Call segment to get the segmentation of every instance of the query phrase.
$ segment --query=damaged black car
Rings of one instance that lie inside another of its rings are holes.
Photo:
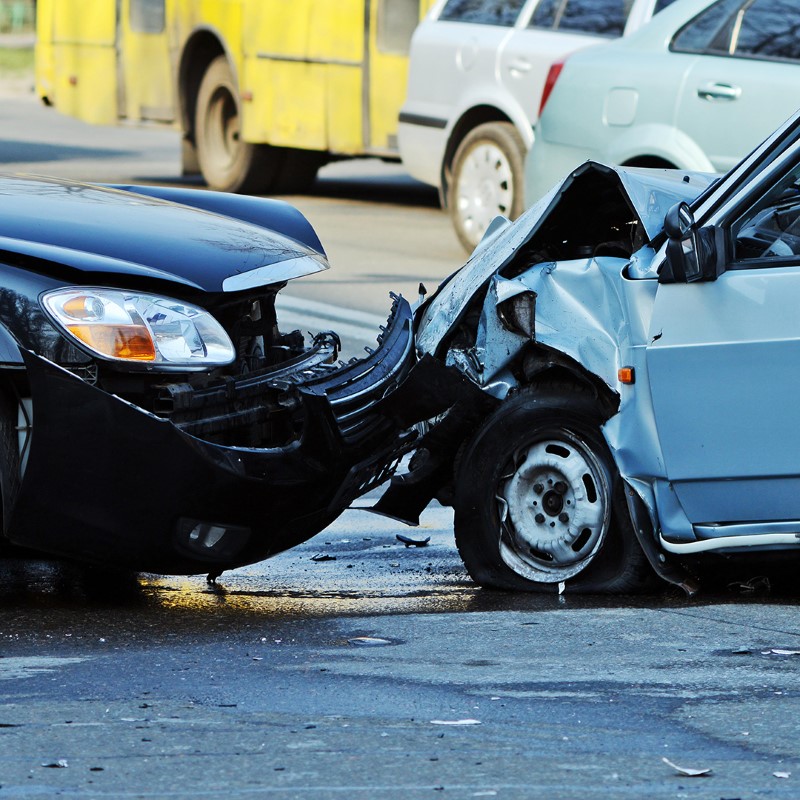
[[[405,300],[395,296],[386,326],[366,358],[338,361],[339,342],[334,332],[321,332],[308,342],[300,332],[280,330],[274,297],[288,281],[329,268],[324,251],[308,221],[294,208],[278,201],[173,188],[90,185],[66,181],[10,175],[0,177],[0,484],[5,542],[44,553],[139,570],[173,574],[211,573],[262,560],[313,536],[336,518],[353,499],[390,476],[413,436],[382,409],[413,364],[411,312]]]

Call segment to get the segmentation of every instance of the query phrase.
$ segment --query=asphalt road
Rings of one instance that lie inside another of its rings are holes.
[[[704,593],[692,601],[670,591],[648,598],[593,598],[514,595],[477,590],[467,577],[454,548],[450,510],[434,507],[414,530],[354,508],[312,541],[265,563],[224,574],[215,588],[199,577],[132,576],[37,560],[0,562],[0,798],[76,797],[463,798],[800,798],[798,727],[800,644],[796,591],[778,596],[761,580]],[[435,283],[462,260],[458,245],[431,192],[405,177],[398,166],[358,162],[330,167],[310,195],[294,199],[317,227],[334,263],[330,274],[291,285],[282,313],[318,320],[324,303],[357,338],[381,315],[389,288],[413,294],[419,280]],[[179,182],[176,133],[152,130],[86,128],[18,95],[0,97],[0,168],[103,181]],[[397,534],[429,540],[425,547],[403,546]],[[707,775],[683,775],[664,760]]]

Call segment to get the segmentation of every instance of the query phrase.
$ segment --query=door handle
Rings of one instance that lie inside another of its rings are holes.
[[[508,65],[509,72],[513,75],[521,75],[530,72],[532,68],[531,62],[523,59],[516,59]]]
[[[721,100],[730,101],[738,99],[741,95],[742,91],[741,87],[723,83],[715,82],[709,82],[698,87],[697,92],[698,97],[704,100],[711,101]]]

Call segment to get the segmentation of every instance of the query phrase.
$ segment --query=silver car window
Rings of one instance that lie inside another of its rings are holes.
[[[747,55],[763,58],[800,61],[800,17],[797,0],[751,0],[739,12],[732,34],[729,53],[740,55]]]
[[[721,47],[725,51],[730,38],[728,31],[734,16],[742,4],[742,0],[719,0],[686,24],[675,36],[670,49],[680,52],[704,52]]]
[[[795,264],[800,253],[800,165],[797,165],[734,223],[732,227],[734,250],[734,262],[739,262],[738,266],[751,266],[745,262],[756,260],[790,259]]]
[[[671,49],[680,52],[693,52],[719,55],[800,61],[800,18],[797,0],[719,0],[683,27],[674,38]]]

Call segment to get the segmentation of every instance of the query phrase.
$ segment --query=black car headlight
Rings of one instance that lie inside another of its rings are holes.
[[[45,293],[40,302],[50,318],[67,337],[103,359],[160,367],[205,368],[229,364],[235,359],[235,350],[225,330],[206,310],[182,301],[156,295],[105,288],[70,287]]]

